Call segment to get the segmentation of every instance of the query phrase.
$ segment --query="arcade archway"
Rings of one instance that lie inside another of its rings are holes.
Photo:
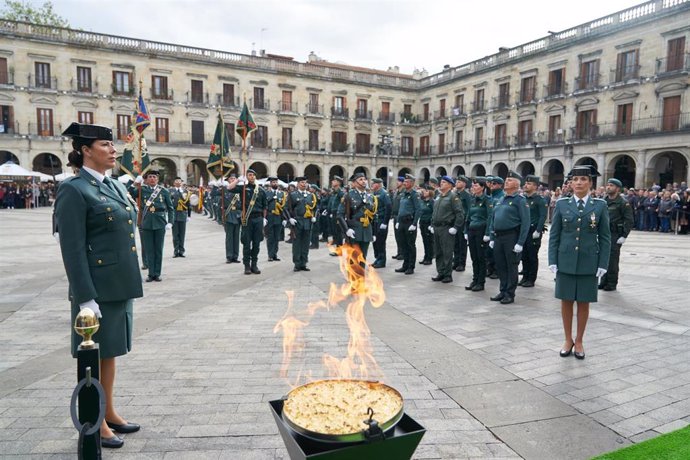
[[[186,168],[187,176],[187,185],[199,185],[202,178],[204,185],[208,184],[209,174],[206,168],[206,162],[201,159],[193,159],[188,163]]]
[[[287,163],[282,163],[277,170],[277,177],[281,180],[287,183],[293,181],[296,176],[295,173],[295,168],[291,164]]]
[[[321,170],[317,165],[311,164],[305,167],[304,174],[307,177],[308,183],[317,185],[321,186]]]
[[[258,179],[262,179],[267,177],[268,175],[268,169],[266,165],[264,163],[260,162],[255,162],[250,165],[249,169],[250,169],[254,170]]]
[[[479,177],[486,176],[486,169],[483,165],[479,164],[472,166],[472,177]]]
[[[19,160],[17,156],[12,153],[8,151],[0,151],[0,164],[3,164],[7,162],[7,161],[11,161],[16,164],[19,165]]]
[[[178,176],[177,167],[174,161],[170,159],[164,157],[160,157],[152,160],[150,169],[158,170],[160,174],[159,179],[159,183],[164,184],[167,186],[170,186],[175,177]]]
[[[667,184],[679,183],[687,180],[688,176],[688,159],[681,153],[674,151],[669,151],[658,154],[649,161],[649,168],[650,172],[648,175],[649,180],[655,182],[663,188],[666,188]]]
[[[618,179],[621,181],[624,187],[634,187],[636,175],[636,162],[630,155],[622,155],[613,158],[610,163],[610,169],[612,170],[611,177]]]
[[[563,185],[564,179],[564,166],[561,161],[556,159],[552,159],[547,162],[544,166],[543,170],[542,175],[544,182],[548,184],[548,188],[552,190]]]
[[[460,166],[455,166],[453,169],[453,177],[457,178],[457,177],[461,175],[465,175],[465,171],[464,167]]]
[[[494,165],[492,174],[493,176],[497,176],[505,179],[507,176],[509,171],[508,166],[504,163],[500,162],[495,165]]]
[[[329,173],[329,180],[333,180],[334,176],[338,176],[344,179],[345,179],[345,171],[343,167],[339,166],[334,166],[330,168]]]
[[[33,171],[39,172],[53,176],[62,173],[62,163],[60,159],[55,155],[51,153],[41,153],[34,158],[32,166]]]
[[[535,167],[531,162],[527,161],[523,161],[518,165],[516,170],[519,174],[523,176],[523,178],[527,176],[528,175],[534,175],[535,171]]]

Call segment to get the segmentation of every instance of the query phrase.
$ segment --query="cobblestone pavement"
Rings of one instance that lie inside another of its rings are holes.
[[[388,299],[382,308],[367,310],[375,356],[389,384],[402,391],[407,412],[428,429],[414,458],[584,458],[684,426],[690,422],[690,318],[686,295],[690,274],[690,241],[688,237],[635,232],[622,249],[619,291],[600,293],[599,303],[593,305],[585,342],[587,360],[558,358],[562,337],[559,304],[553,297],[553,276],[542,268],[536,288],[519,288],[515,304],[504,306],[488,300],[497,290],[497,281],[489,280],[485,292],[469,293],[462,288],[471,278],[470,272],[455,273],[452,285],[432,284],[433,266],[418,266],[413,277],[395,273],[396,260],[380,271]],[[341,283],[336,258],[329,257],[324,245],[310,252],[310,272],[293,273],[289,245],[281,244],[281,262],[266,263],[265,245],[260,255],[261,275],[244,276],[240,264],[225,265],[222,228],[196,214],[188,226],[187,258],[173,260],[171,237],[167,236],[162,283],[145,283],[145,297],[135,302],[135,350],[118,360],[117,403],[124,416],[143,425],[142,431],[127,436],[124,449],[105,452],[106,458],[194,458],[263,459],[288,458],[266,402],[283,396],[290,387],[279,375],[282,357],[281,337],[272,332],[287,306],[284,290],[296,290],[295,307],[326,298],[330,282]],[[3,229],[0,247],[0,457],[75,458],[77,435],[69,417],[69,398],[76,382],[75,363],[69,355],[69,319],[66,280],[57,245],[50,234],[50,209],[0,211]],[[321,376],[320,359],[324,352],[343,357],[349,336],[342,308],[317,313],[305,331],[309,346],[305,357],[316,378]],[[395,243],[389,238],[389,255]]]

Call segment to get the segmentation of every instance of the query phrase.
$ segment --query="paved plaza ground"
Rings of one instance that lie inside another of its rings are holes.
[[[380,309],[366,309],[375,355],[388,383],[402,392],[406,412],[428,429],[414,458],[472,458],[583,459],[690,424],[690,237],[634,232],[623,247],[619,291],[600,292],[599,303],[593,305],[585,343],[587,358],[583,361],[557,356],[563,341],[559,303],[553,296],[554,278],[546,268],[546,241],[541,252],[542,266],[536,288],[518,288],[515,305],[501,305],[488,299],[497,292],[498,281],[488,279],[486,292],[465,292],[472,271],[454,274],[453,284],[433,283],[434,266],[418,266],[413,276],[395,273],[396,260],[380,271],[388,298]],[[329,257],[325,246],[309,252],[311,272],[292,273],[290,245],[281,243],[280,262],[266,263],[265,244],[260,255],[261,275],[244,276],[241,264],[225,264],[223,228],[196,214],[187,228],[187,258],[173,260],[171,236],[167,234],[162,283],[145,283],[145,297],[136,301],[134,351],[118,360],[117,404],[123,416],[144,426],[140,432],[125,436],[125,448],[105,451],[105,458],[141,459],[263,459],[288,458],[267,403],[284,395],[291,388],[280,376],[282,337],[272,331],[288,305],[283,291],[294,289],[296,308],[326,297],[331,282],[342,282],[336,258]],[[76,362],[69,355],[69,311],[66,280],[58,246],[50,234],[51,209],[0,211],[0,457],[76,458],[77,435],[69,416],[69,400],[76,381]],[[315,314],[305,333],[310,345],[305,357],[318,378],[320,356],[325,352],[344,357],[348,334],[343,308]],[[389,256],[395,252],[391,234]]]

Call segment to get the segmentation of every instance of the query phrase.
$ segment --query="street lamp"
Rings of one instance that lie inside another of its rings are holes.
[[[392,131],[390,128],[386,128],[385,134],[379,135],[379,146],[381,152],[387,155],[387,170],[386,187],[388,188],[390,182],[390,178],[393,176],[392,172],[391,155],[393,147],[393,140]]]

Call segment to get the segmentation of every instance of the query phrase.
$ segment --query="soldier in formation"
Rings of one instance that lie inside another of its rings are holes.
[[[633,227],[634,221],[633,210],[629,203],[621,196],[622,184],[620,180],[613,178],[608,180],[606,188],[607,195],[605,201],[608,209],[611,238],[611,248],[609,262],[606,273],[599,282],[598,288],[607,291],[612,291],[616,290],[618,282],[620,251],[628,236]]]
[[[186,225],[189,220],[191,220],[190,193],[183,186],[183,181],[179,176],[174,178],[173,187],[170,191],[172,203],[175,208],[175,215],[172,229],[174,249],[174,258],[180,257],[185,258],[185,247]]]
[[[542,236],[548,211],[548,205],[542,196],[537,192],[540,182],[540,177],[533,175],[526,176],[523,188],[525,197],[529,211],[530,225],[528,235],[522,255],[522,259],[523,277],[518,284],[519,285],[526,288],[533,287],[537,278],[538,266],[538,255],[541,245]]]
[[[433,202],[433,209],[430,229],[433,235],[434,249],[436,260],[437,275],[431,280],[446,283],[452,282],[452,264],[455,245],[455,238],[458,233],[462,234],[465,217],[464,209],[460,197],[452,190],[456,183],[450,176],[443,176],[439,185],[439,195]]]
[[[490,239],[489,233],[490,229],[489,223],[493,213],[493,209],[491,200],[485,192],[486,179],[483,177],[477,177],[472,180],[472,188],[471,186],[472,197],[466,221],[464,237],[467,241],[472,262],[473,273],[472,276],[472,282],[464,289],[474,291],[484,291],[486,273],[486,248]]]
[[[399,207],[395,229],[400,234],[400,241],[403,258],[403,265],[394,271],[408,275],[414,274],[416,259],[417,226],[421,213],[421,203],[417,192],[414,188],[416,178],[410,174],[406,174],[402,189],[399,193]]]
[[[317,199],[314,193],[311,193],[307,188],[307,178],[303,176],[295,178],[297,185],[297,189],[289,194],[286,207],[284,209],[284,216],[290,227],[290,231],[293,237],[292,249],[293,261],[294,266],[293,271],[311,271],[307,266],[308,260],[311,229],[312,225],[316,220]]]
[[[287,193],[278,187],[278,178],[274,176],[268,176],[269,188],[266,193],[267,201],[267,216],[266,237],[267,243],[268,261],[280,261],[278,254],[281,231],[283,228],[283,212],[287,199]]]
[[[375,260],[372,266],[375,268],[382,268],[386,266],[386,245],[388,234],[388,225],[391,219],[392,207],[392,203],[388,192],[383,186],[383,181],[379,178],[373,178],[371,186],[372,193],[376,196],[378,202],[374,230],[375,239],[373,245]]]

